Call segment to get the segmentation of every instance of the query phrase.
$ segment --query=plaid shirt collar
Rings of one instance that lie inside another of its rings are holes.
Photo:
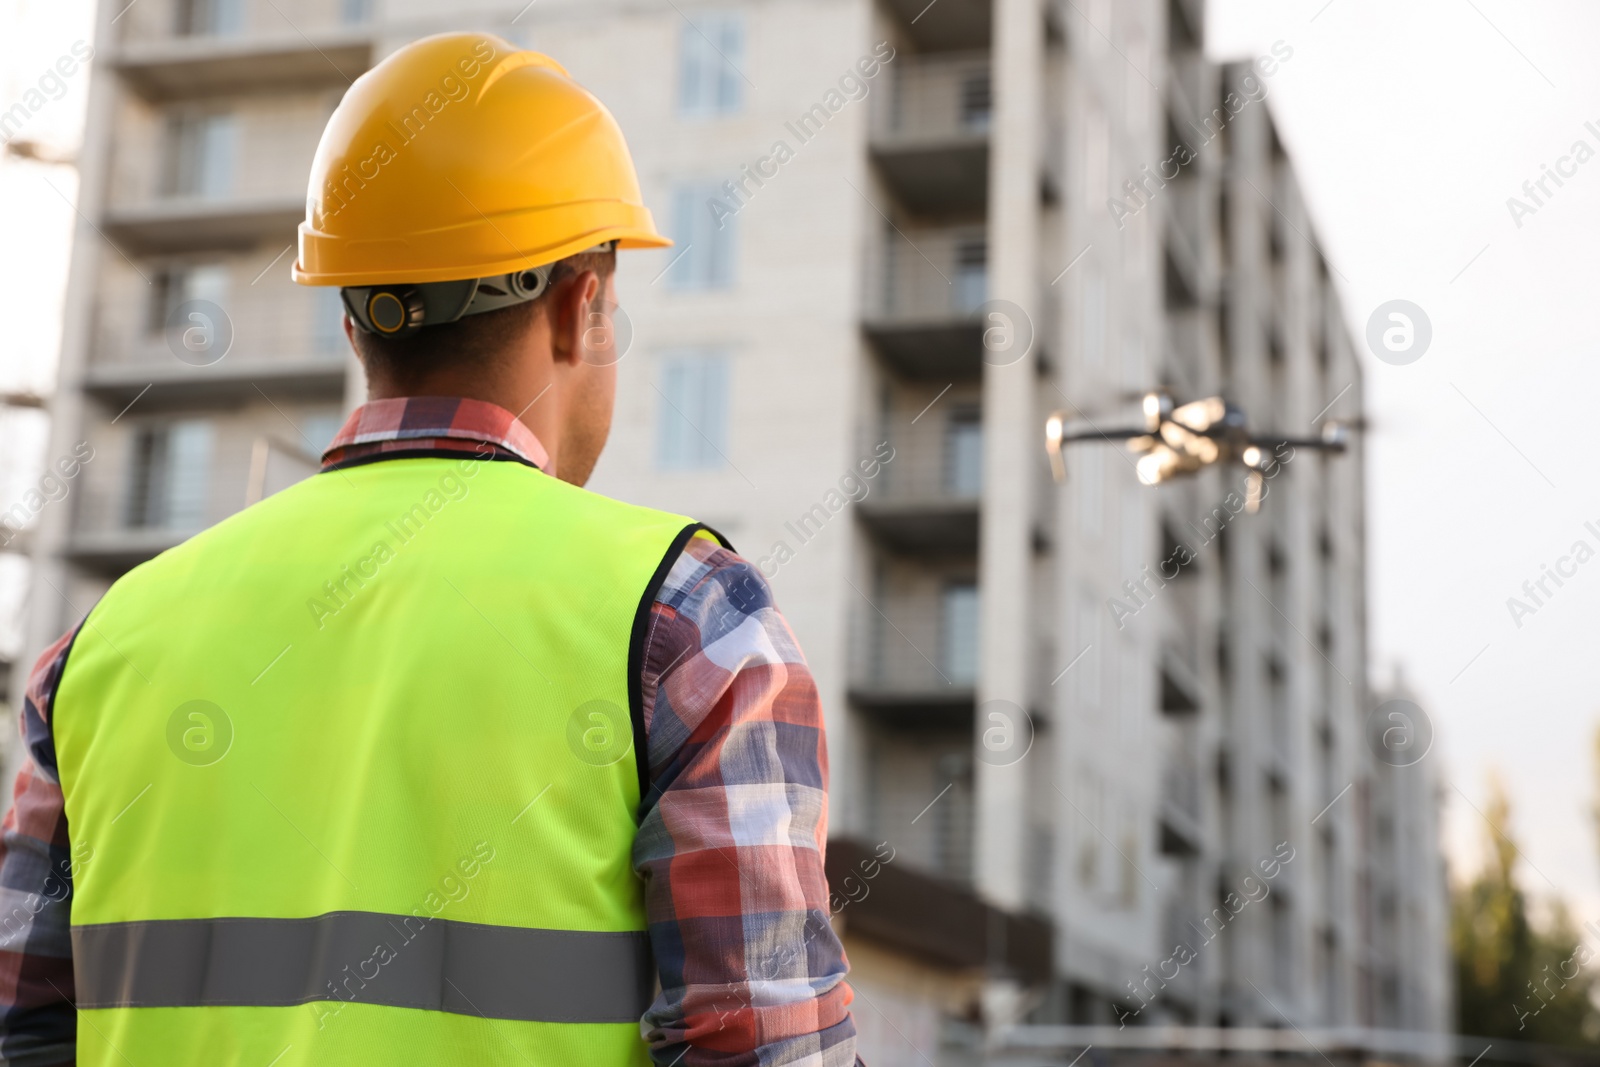
[[[548,453],[534,434],[509,411],[491,403],[467,398],[422,396],[374,400],[356,408],[321,456],[323,471],[384,454],[423,451],[483,451],[483,445],[544,470],[548,465]]]

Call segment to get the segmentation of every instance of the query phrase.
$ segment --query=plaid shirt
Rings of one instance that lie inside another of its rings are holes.
[[[819,697],[799,647],[756,567],[713,542],[695,537],[676,560],[652,607],[641,671],[649,785],[632,860],[645,885],[648,922],[662,989],[641,1022],[658,1065],[845,1067],[857,1061],[844,954],[831,927],[823,858],[826,829],[826,753]],[[69,931],[72,855],[51,731],[53,700],[76,629],[43,653],[30,678],[20,719],[25,754],[0,848],[0,1061],[30,1067],[73,1063],[76,1021]],[[323,456],[324,470],[392,455],[458,450],[545,465],[548,453],[512,413],[491,404],[451,397],[374,401],[355,411]]]

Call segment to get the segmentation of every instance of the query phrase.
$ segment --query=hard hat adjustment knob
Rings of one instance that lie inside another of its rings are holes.
[[[366,304],[366,317],[374,332],[381,336],[392,338],[408,336],[422,327],[425,317],[425,304],[422,293],[417,288],[408,287],[404,288],[376,288],[369,293]]]
[[[528,269],[506,275],[506,279],[512,295],[525,300],[535,299],[542,294],[548,282],[552,268],[549,264],[542,267]]]

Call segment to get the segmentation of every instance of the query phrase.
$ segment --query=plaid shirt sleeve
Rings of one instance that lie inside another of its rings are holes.
[[[0,999],[0,1062],[27,1067],[52,1067],[75,1062],[76,1013],[73,1004],[74,973],[70,945],[70,901],[73,863],[50,726],[54,693],[76,629],[44,652],[30,676],[20,718],[23,762],[16,779],[12,809],[5,815],[0,841]]]
[[[645,650],[643,687],[650,784],[633,862],[646,883],[646,902],[661,991],[642,1021],[655,1063],[685,1067],[846,1067],[857,1062],[845,954],[829,922],[829,893],[824,871],[827,763],[821,710],[815,685],[793,634],[773,603],[770,588],[753,565],[712,542],[696,538],[674,564],[652,609]]]

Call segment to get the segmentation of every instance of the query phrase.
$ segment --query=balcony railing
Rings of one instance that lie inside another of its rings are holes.
[[[177,544],[226,515],[226,511],[217,509],[218,502],[208,497],[177,507],[153,507],[154,501],[137,499],[131,477],[119,485],[104,481],[85,485],[76,501],[69,552],[79,564],[114,575],[119,574]]]
[[[1198,739],[1193,725],[1174,725],[1168,738],[1161,769],[1161,850],[1168,855],[1193,856],[1201,849],[1202,802],[1202,773]]]
[[[1172,54],[1172,81],[1186,110],[1175,116],[1178,131],[1192,147],[1199,148],[1198,142],[1203,139],[1201,133],[1188,126],[1189,121],[1201,121],[1212,109],[1213,101],[1220,100],[1215,65],[1206,58],[1202,52],[1185,50]]]
[[[965,54],[921,57],[902,56],[891,66],[889,83],[875,99],[872,128],[874,139],[885,144],[961,140],[987,137],[992,111],[990,63],[986,52]]]
[[[241,37],[310,34],[363,25],[371,18],[372,0],[144,0],[119,17],[122,42],[144,42],[183,38],[227,39]]]
[[[908,618],[902,613],[897,619],[869,621],[865,627],[864,641],[855,648],[856,662],[853,676],[860,689],[909,696],[925,695],[942,698],[958,698],[969,695],[976,682],[975,657],[953,656],[940,645],[936,616],[930,620]]]
[[[1198,677],[1201,665],[1202,634],[1210,632],[1203,624],[1199,607],[1201,593],[1200,582],[1193,575],[1182,575],[1169,580],[1161,592],[1167,616],[1164,629],[1165,643],[1190,677]]]
[[[1164,804],[1197,824],[1201,816],[1201,774],[1192,730],[1178,729],[1174,738],[1169,742],[1162,777],[1162,798]]]
[[[857,514],[886,549],[907,554],[967,555],[977,551],[978,507],[982,491],[983,467],[982,424],[973,398],[939,400],[929,391],[926,396],[938,405],[930,405],[920,392],[913,394],[916,406],[893,415],[877,440],[888,440],[894,448],[893,459],[885,463],[868,496],[861,501]]]
[[[225,516],[226,512],[217,509],[213,500],[204,498],[185,508],[154,508],[149,502],[135,502],[136,489],[130,484],[94,486],[79,499],[75,520],[77,534],[98,537],[117,535],[179,539],[192,535]]]
[[[1180,888],[1176,896],[1165,903],[1162,911],[1163,943],[1168,946],[1186,945],[1193,950],[1204,944],[1207,936],[1205,917],[1194,904],[1192,890],[1186,886]],[[1191,961],[1189,965],[1180,968],[1179,973],[1172,978],[1163,980],[1173,985],[1185,995],[1192,996],[1201,983],[1201,976],[1207,966],[1204,962]],[[1212,919],[1212,930],[1216,930],[1216,920]]]
[[[986,52],[923,57],[903,55],[891,65],[872,104],[870,143],[880,176],[903,208],[918,214],[982,212],[987,200],[989,129],[992,111],[990,67]]]
[[[147,308],[123,300],[104,309],[97,329],[93,363],[96,369],[143,369],[183,371],[183,366],[226,373],[239,363],[264,368],[325,364],[332,370],[342,365],[348,346],[341,329],[342,308],[336,302],[336,290],[283,293],[264,286],[262,292],[251,291],[222,297],[210,307],[199,305],[163,324],[151,323]],[[182,302],[173,305],[181,313]],[[220,317],[211,308],[221,308]]]
[[[263,430],[227,418],[139,424],[129,433],[104,432],[96,442],[97,457],[75,499],[69,552],[81,564],[115,575],[242,509],[318,472],[315,450],[322,444],[303,435],[309,433],[327,439],[338,419],[331,412],[308,418],[301,408],[301,425]]]
[[[952,585],[941,592],[931,589],[875,597],[873,604],[861,604],[853,628],[851,682],[858,699],[869,703],[969,708],[978,673],[977,606],[975,586]]]
[[[1215,323],[1215,318],[1205,308],[1169,309],[1164,318],[1168,347],[1173,356],[1170,363],[1177,376],[1176,385],[1193,390],[1202,382],[1212,379],[1208,376],[1221,374],[1223,370],[1223,342]]]
[[[943,419],[931,414],[917,420],[892,426],[887,436],[894,449],[894,459],[883,466],[874,497],[867,498],[878,505],[944,506],[975,507],[982,493],[982,424],[964,412]]]
[[[1216,190],[1211,182],[1191,180],[1178,180],[1167,184],[1168,223],[1175,229],[1174,237],[1181,243],[1185,260],[1193,264],[1201,274],[1196,287],[1202,301],[1208,301],[1212,292],[1214,278],[1221,270],[1221,247],[1215,202]]]
[[[874,770],[868,785],[873,839],[890,842],[894,850],[895,862],[957,883],[969,881],[971,870],[974,809],[970,739],[962,732],[930,744],[928,736],[901,734],[893,738],[879,737],[870,757]],[[861,888],[873,892],[869,883]]]
[[[305,217],[306,176],[331,102],[330,93],[314,84],[273,93],[180,102],[152,112],[130,114],[117,142],[116,179],[109,192],[107,210],[114,225],[126,218],[170,227],[191,217],[204,219],[209,226],[240,213],[270,209],[287,216],[285,244],[292,239],[295,220]]]
[[[868,319],[879,323],[943,322],[976,323],[980,307],[988,297],[987,245],[985,232],[980,228],[889,231],[868,262],[866,308]]]

